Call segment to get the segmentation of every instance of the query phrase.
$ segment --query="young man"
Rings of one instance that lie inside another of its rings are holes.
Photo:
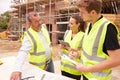
[[[111,78],[111,68],[115,67],[119,65],[120,65],[120,46],[118,42],[118,33],[119,33],[117,28],[115,24],[111,22],[101,15],[102,3],[102,1],[100,0],[78,0],[78,5],[77,5],[79,9],[81,17],[85,20],[83,21],[85,21],[89,23],[87,27],[83,41],[82,47],[83,51],[81,54],[81,63],[83,64],[77,64],[76,67],[79,71],[83,72],[83,74],[84,80],[110,80]]]
[[[22,45],[18,54],[17,59],[15,65],[15,71],[12,73],[11,78],[10,80],[21,80],[21,74],[22,76],[21,70],[22,64],[23,66],[24,61],[26,58],[29,52],[30,54],[29,59],[29,63],[30,63],[37,66],[42,69],[50,72],[54,72],[54,68],[53,63],[51,57],[52,59],[50,44],[51,44],[49,34],[46,28],[46,26],[41,24],[41,19],[39,14],[35,12],[30,12],[28,15],[28,20],[30,24],[30,28],[25,32],[22,38]]]

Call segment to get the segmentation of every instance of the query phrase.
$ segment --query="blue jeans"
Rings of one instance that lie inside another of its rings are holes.
[[[53,61],[51,59],[49,63],[48,63],[46,71],[54,73],[54,68]]]

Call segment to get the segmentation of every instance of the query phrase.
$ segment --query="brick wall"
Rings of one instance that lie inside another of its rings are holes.
[[[120,32],[120,14],[115,15],[117,14],[103,14],[103,16],[107,18],[109,20],[115,23],[119,29]]]

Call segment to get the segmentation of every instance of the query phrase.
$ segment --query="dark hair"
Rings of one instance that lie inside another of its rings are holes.
[[[82,20],[84,19],[80,18],[82,17],[77,14],[75,14],[70,17],[73,18],[76,20],[76,24],[80,23],[80,26],[78,27],[78,31],[82,31],[85,32],[85,29],[86,25],[85,21]]]
[[[88,13],[92,11],[93,10],[94,10],[98,13],[100,13],[102,9],[102,1],[100,0],[78,0],[77,3],[78,8],[81,7],[85,7],[88,12]]]

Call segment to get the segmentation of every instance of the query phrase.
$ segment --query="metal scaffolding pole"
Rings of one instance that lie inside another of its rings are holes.
[[[20,6],[19,4],[19,11],[18,16],[19,14],[18,21],[18,25],[19,23],[18,30],[16,29],[17,30],[19,35],[18,35],[20,39],[20,37],[21,25],[21,2],[19,2]]]
[[[26,0],[26,14],[25,18],[26,22],[25,20],[26,24],[27,27],[26,28],[27,31],[28,23],[27,25],[27,20],[28,8],[28,0]]]
[[[50,30],[50,25],[51,13],[51,0],[49,0],[49,32]]]

